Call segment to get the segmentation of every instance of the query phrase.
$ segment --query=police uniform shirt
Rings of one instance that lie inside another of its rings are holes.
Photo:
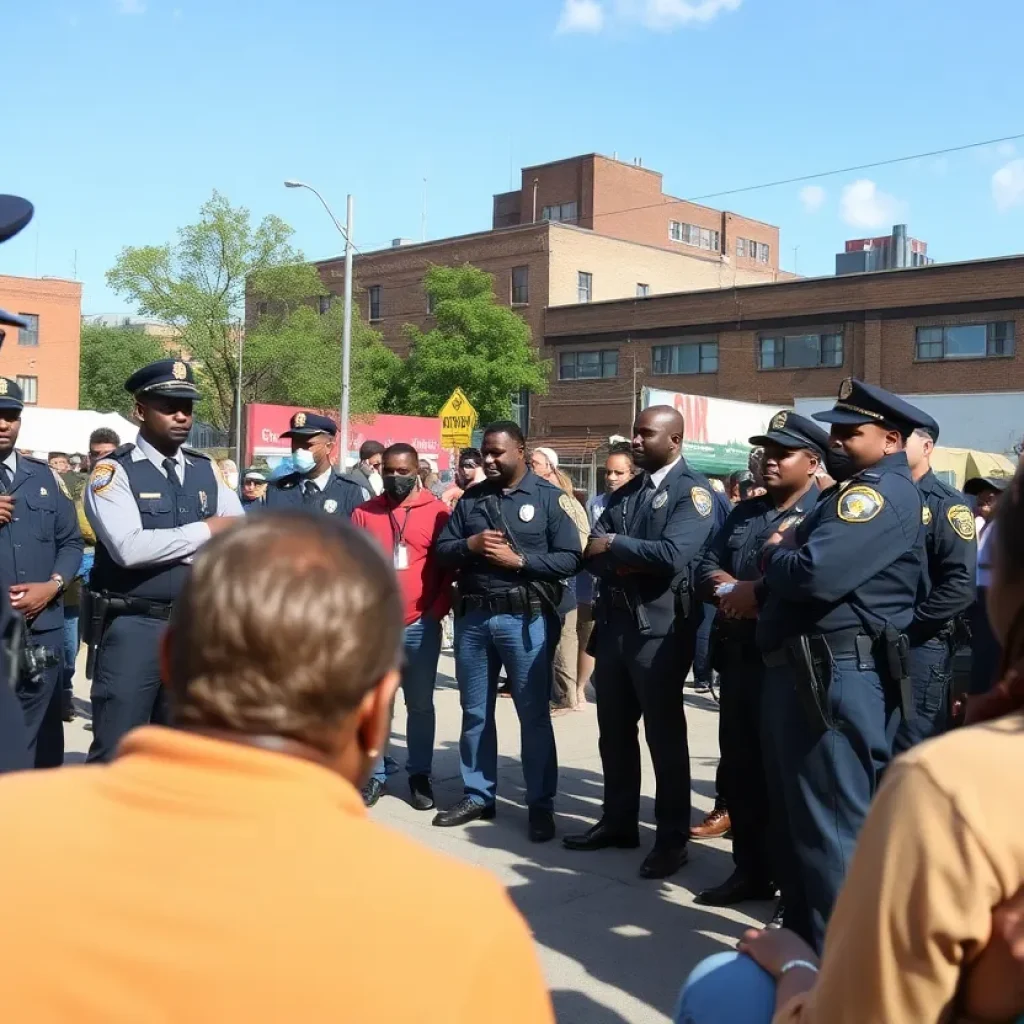
[[[209,528],[201,521],[168,528],[144,529],[139,508],[126,472],[116,459],[106,458],[99,462],[93,471],[85,496],[86,515],[99,541],[116,563],[126,568],[182,561],[190,558],[211,537]],[[217,485],[216,517],[235,517],[244,515],[237,493],[231,490],[214,466]],[[149,460],[164,477],[164,456],[140,435],[127,456],[134,462]],[[173,458],[178,485],[183,484],[189,466],[202,457],[180,448]]]
[[[58,475],[43,461],[11,453],[2,461],[9,477],[3,490],[14,498],[15,508],[13,521],[0,527],[0,583],[6,595],[12,585],[47,582],[53,574],[59,574],[67,585],[73,580],[80,567],[83,545],[74,505]],[[34,633],[63,627],[62,601],[54,600],[30,624]]]
[[[461,594],[496,594],[519,588],[531,580],[561,582],[579,572],[582,561],[579,533],[567,510],[571,497],[528,470],[518,485],[506,491],[499,482],[488,480],[474,486],[459,500],[437,543],[437,555],[440,563],[459,568],[459,586]],[[522,569],[500,567],[469,551],[468,538],[490,529],[502,530],[511,537],[510,546],[526,560]]]
[[[930,470],[917,482],[923,501],[922,515],[925,532],[925,559],[914,617],[908,632],[913,643],[919,644],[936,635],[955,617],[968,609],[975,599],[975,579],[977,560],[977,546],[974,516],[966,504],[963,494],[943,482]]]
[[[350,518],[353,511],[372,496],[369,491],[348,477],[340,474],[331,467],[315,478],[303,477],[297,473],[288,474],[279,480],[269,482],[264,501],[268,508],[295,507],[307,507],[329,514],[338,514]],[[316,489],[312,496],[306,493],[311,487]]]
[[[878,463],[828,491],[796,529],[795,546],[779,545],[766,550],[764,578],[769,592],[758,620],[757,641],[763,652],[777,649],[787,637],[804,633],[817,634],[849,629],[876,630],[887,622],[902,631],[910,625],[920,576],[924,542],[921,493],[912,479],[904,451],[884,457]]]

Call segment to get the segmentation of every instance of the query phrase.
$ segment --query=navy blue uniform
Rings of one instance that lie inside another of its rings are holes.
[[[81,562],[83,544],[73,503],[62,484],[45,462],[17,454],[4,461],[3,473],[10,474],[10,460],[16,458],[16,469],[3,489],[15,499],[14,520],[0,528],[0,586],[6,596],[13,585],[48,582],[55,573],[68,583],[74,579]],[[46,668],[38,685],[20,682],[18,693],[25,719],[30,757],[38,767],[53,767],[63,763],[63,726],[61,721],[59,685],[63,660],[63,601],[58,598],[45,607],[29,625],[28,645],[43,647],[55,657],[56,664]]]
[[[559,631],[556,609],[561,595],[561,582],[577,574],[582,562],[579,534],[566,509],[569,497],[528,470],[518,485],[506,491],[498,482],[488,480],[473,487],[459,500],[438,541],[436,550],[439,562],[456,568],[459,593],[455,625],[455,662],[463,715],[459,757],[466,796],[480,805],[494,805],[497,785],[497,744],[494,714],[499,668],[505,668],[521,726],[523,768],[528,806],[543,811],[551,811],[557,784],[557,758],[550,718],[551,666]],[[503,569],[470,552],[467,541],[476,534],[495,529],[503,531],[525,562],[521,569]]]
[[[642,715],[656,776],[657,843],[681,845],[688,839],[690,820],[690,769],[682,687],[694,657],[696,631],[703,611],[692,590],[695,571],[713,527],[713,499],[707,479],[689,468],[681,457],[656,487],[650,474],[642,473],[610,495],[593,536],[615,535],[608,551],[587,561],[587,568],[601,580],[595,615],[595,687],[604,778],[604,821],[611,831],[627,835],[636,831],[639,816],[640,768],[638,724]]]
[[[265,502],[267,508],[274,509],[293,507],[339,515],[350,518],[353,511],[372,496],[368,491],[346,476],[330,470],[321,488],[320,481],[302,477],[297,473],[290,474],[277,481],[270,482],[266,491]]]
[[[918,482],[924,504],[922,513],[925,531],[925,558],[913,620],[907,632],[911,643],[910,660],[914,702],[914,715],[900,723],[894,742],[894,754],[901,753],[917,743],[941,733],[947,726],[954,642],[954,619],[968,611],[975,599],[977,552],[974,517],[963,494],[939,480],[930,469]]]
[[[715,662],[721,677],[719,728],[720,762],[717,777],[718,794],[730,812],[734,864],[756,887],[776,879],[769,830],[769,802],[761,743],[762,698],[765,672],[755,636],[756,620],[728,619],[719,615],[715,627]],[[765,542],[776,531],[794,529],[817,503],[820,489],[813,483],[809,490],[787,509],[779,509],[768,495],[741,501],[732,511],[721,530],[715,534],[699,568],[700,588],[707,598],[713,594],[715,573],[722,572],[739,581],[761,581],[761,558]],[[763,582],[758,589],[759,603],[763,603],[767,590]]]
[[[891,754],[891,746],[899,720],[899,692],[887,672],[878,640],[865,647],[865,638],[877,636],[887,623],[904,632],[911,624],[920,576],[923,550],[922,499],[902,450],[827,492],[795,530],[796,547],[779,546],[767,550],[764,577],[768,593],[757,624],[757,642],[765,657],[764,745],[776,796],[772,807],[793,843],[792,858],[783,858],[793,874],[781,877],[787,924],[820,950],[831,910],[846,873],[864,817]],[[824,637],[830,649],[831,677],[825,702],[831,726],[823,731],[814,725],[800,700],[804,682],[787,655],[786,641],[799,635]]]

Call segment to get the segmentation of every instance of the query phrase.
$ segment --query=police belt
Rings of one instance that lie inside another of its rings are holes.
[[[166,621],[170,619],[174,607],[172,603],[155,601],[126,595],[104,594],[107,604],[107,612],[112,615],[138,615]]]
[[[458,600],[458,611],[461,616],[468,611],[482,611],[488,614],[509,614],[538,613],[544,610],[544,604],[540,597],[525,588],[521,587],[494,594],[461,594]]]
[[[873,648],[875,641],[860,629],[848,629],[829,633],[812,635],[808,639],[824,642],[833,657],[860,656],[864,648]],[[783,647],[762,655],[763,664],[769,668],[777,668],[791,664],[790,656],[787,647]]]

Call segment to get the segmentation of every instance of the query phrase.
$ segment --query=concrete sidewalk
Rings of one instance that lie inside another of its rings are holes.
[[[541,846],[527,842],[517,718],[511,700],[498,699],[499,798],[497,819],[456,829],[432,828],[432,813],[417,813],[408,804],[404,770],[389,779],[388,790],[371,813],[375,818],[433,848],[489,869],[504,883],[533,930],[560,1024],[661,1024],[669,1020],[679,987],[690,968],[702,957],[733,945],[745,926],[767,922],[773,909],[770,903],[744,904],[749,914],[695,906],[692,896],[703,887],[724,880],[732,868],[728,841],[693,843],[689,864],[669,882],[645,882],[636,875],[640,862],[653,841],[653,772],[644,751],[641,850],[582,854],[563,850],[559,840]],[[596,709],[592,706],[554,719],[560,769],[556,822],[559,836],[588,827],[600,814],[602,775],[597,746]],[[451,657],[442,654],[436,699],[438,723],[434,769],[435,793],[442,807],[461,796],[458,756],[460,710]],[[718,717],[710,698],[688,691],[687,703],[696,818],[713,805]],[[66,727],[67,763],[82,761],[91,736],[83,726],[88,720],[87,685],[81,670],[75,675],[80,717]],[[391,753],[404,766],[405,711],[398,697]],[[400,979],[404,937],[396,935],[389,955]],[[438,986],[458,984],[459,950],[451,950],[451,976],[437,979]]]

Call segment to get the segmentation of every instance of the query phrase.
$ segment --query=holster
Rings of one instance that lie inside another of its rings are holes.
[[[910,649],[908,636],[898,631],[891,623],[886,623],[881,634],[882,652],[884,662],[890,682],[898,688],[901,709],[904,721],[911,721],[914,716],[914,708],[909,653]]]
[[[809,725],[816,733],[823,733],[833,727],[834,721],[829,707],[828,696],[832,672],[831,655],[823,638],[799,635],[789,639],[785,645],[790,665],[795,675],[797,696]]]
[[[106,595],[83,588],[80,599],[80,615],[79,619],[83,642],[86,644],[87,652],[85,671],[86,678],[91,681],[93,678],[97,654],[108,622],[110,601]]]
[[[684,620],[690,616],[692,609],[694,600],[689,576],[685,576],[680,582],[678,586],[674,589],[676,617],[679,619]]]

